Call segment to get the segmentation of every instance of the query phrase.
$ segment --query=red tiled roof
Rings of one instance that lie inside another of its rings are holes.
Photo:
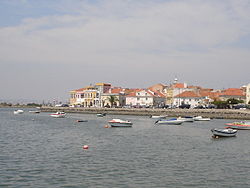
[[[118,94],[122,92],[124,90],[121,88],[113,88],[112,90],[111,88],[111,93],[116,94]]]
[[[199,94],[192,91],[186,91],[182,92],[182,93],[175,96],[177,98],[198,98],[202,96],[200,95]]]
[[[172,87],[175,88],[184,88],[185,86],[185,84],[183,83],[175,83],[177,84],[173,84]]]
[[[136,92],[132,92],[127,95],[125,96],[128,97],[136,97]]]
[[[244,92],[240,89],[238,88],[230,88],[225,90],[219,95],[222,96],[245,96]]]

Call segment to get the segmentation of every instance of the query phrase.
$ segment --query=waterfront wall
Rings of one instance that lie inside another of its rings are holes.
[[[206,117],[222,119],[231,119],[250,120],[250,110],[246,110],[226,109],[155,109],[143,108],[139,109],[135,108],[82,108],[60,107],[43,107],[42,106],[41,111],[46,112],[50,112],[63,111],[69,113],[81,113],[90,114],[105,113],[115,115],[140,115],[144,116],[157,115],[168,115],[169,117],[188,116],[197,116],[202,115],[200,116]]]

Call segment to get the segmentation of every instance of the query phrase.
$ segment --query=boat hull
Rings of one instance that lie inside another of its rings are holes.
[[[56,118],[64,118],[66,116],[64,115],[51,114],[50,116]]]
[[[132,127],[132,124],[118,123],[109,123],[111,127]]]
[[[195,122],[196,121],[210,121],[212,119],[208,118],[203,118],[202,116],[198,116],[193,118]]]
[[[250,130],[250,125],[235,124],[233,124],[229,123],[227,124],[226,124],[229,128],[241,130]]]
[[[184,122],[190,122],[190,123],[194,122],[194,119],[192,118],[178,118],[178,120],[182,120]]]
[[[185,121],[181,120],[160,120],[158,121],[154,124],[159,124],[159,125],[163,124],[168,125],[180,125]]]
[[[15,109],[14,114],[23,114],[25,112],[22,110],[16,110]]]
[[[214,136],[225,137],[232,137],[236,136],[237,130],[229,129],[212,129],[211,132],[212,132]]]

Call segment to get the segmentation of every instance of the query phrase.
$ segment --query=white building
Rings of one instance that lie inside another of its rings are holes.
[[[173,102],[175,106],[178,106],[182,104],[189,104],[191,108],[193,108],[197,106],[202,105],[207,98],[207,97],[202,96],[199,94],[195,92],[191,91],[186,91],[178,95],[174,96],[174,100]]]
[[[146,89],[141,89],[126,96],[126,105],[133,106],[140,106],[144,107],[145,106],[159,106],[164,105],[165,101],[165,97],[162,93],[158,92],[154,92],[150,90]]]
[[[250,104],[250,82],[246,87],[246,104]]]

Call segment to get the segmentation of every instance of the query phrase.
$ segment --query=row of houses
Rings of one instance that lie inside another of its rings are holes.
[[[229,99],[235,99],[243,101],[248,105],[250,101],[250,84],[247,85],[240,88],[231,88],[220,90],[216,90],[207,88],[203,88],[199,86],[190,86],[185,83],[178,83],[177,78],[173,83],[169,85],[160,84],[156,84],[148,88],[140,89],[136,88],[136,89],[117,87],[112,87],[112,85],[107,83],[96,83],[95,85],[82,88],[70,91],[70,106],[95,107],[109,107],[113,106],[120,107],[128,106],[143,107],[162,107],[166,106],[177,107],[183,104],[188,104],[193,108],[201,105],[206,106],[210,104],[215,101],[225,101]]]

